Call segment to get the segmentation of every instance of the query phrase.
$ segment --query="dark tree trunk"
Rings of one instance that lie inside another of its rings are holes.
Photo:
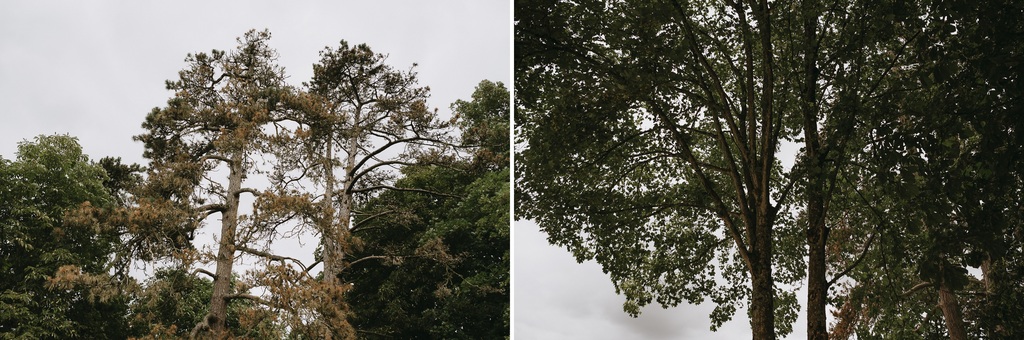
[[[951,340],[964,340],[968,339],[963,319],[957,297],[949,288],[945,282],[941,282],[939,288],[939,306],[942,311],[949,335]]]
[[[812,0],[802,2],[805,55],[803,63],[804,75],[804,87],[802,92],[806,161],[809,166],[806,191],[807,197],[807,243],[809,251],[808,272],[807,339],[812,340],[823,340],[828,339],[826,315],[828,281],[826,277],[826,247],[828,231],[825,221],[826,211],[825,174],[822,145],[818,129],[817,83],[818,79],[817,63],[818,49],[817,39],[819,3]]]
[[[807,243],[809,247],[808,272],[807,338],[811,340],[824,340],[828,338],[826,312],[828,283],[826,276],[826,252],[825,248],[828,232],[824,220],[823,200],[820,194],[809,196],[807,211],[808,220],[807,235]]]
[[[763,216],[758,221],[755,231],[751,256],[751,275],[752,289],[751,312],[752,336],[754,340],[772,340],[776,339],[775,328],[774,301],[775,297],[772,264],[773,239],[772,232],[773,227],[766,210]]]

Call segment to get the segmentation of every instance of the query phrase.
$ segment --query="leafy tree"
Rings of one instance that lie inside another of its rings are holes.
[[[957,339],[984,337],[993,338],[1012,338],[1021,331],[1019,296],[1021,241],[1019,236],[1021,175],[1020,166],[1021,124],[1019,120],[1021,83],[1016,73],[1006,72],[1019,67],[1005,61],[1022,56],[1022,50],[1009,43],[1024,34],[1024,27],[1015,19],[1024,8],[1015,3],[990,2],[982,3],[928,3],[928,11],[919,16],[929,31],[943,34],[926,35],[911,47],[916,67],[906,69],[903,79],[920,89],[903,95],[897,103],[900,114],[888,117],[878,127],[887,134],[875,137],[884,147],[872,152],[858,186],[885,199],[872,205],[882,220],[888,221],[880,232],[878,249],[864,257],[867,264],[855,272],[855,281],[845,289],[836,334],[869,337],[922,333]],[[979,268],[983,274],[980,282],[968,274],[967,268]],[[902,315],[928,315],[923,320],[919,317],[903,319]],[[875,283],[882,277],[884,285]]]
[[[811,55],[805,64],[797,63],[814,37],[794,33],[804,18],[815,18],[820,9],[777,6],[770,11],[767,2],[645,3],[623,1],[607,3],[522,2],[516,18],[518,127],[525,147],[519,157],[523,165],[517,173],[521,218],[535,218],[552,242],[570,248],[580,260],[595,258],[611,276],[618,292],[626,294],[626,311],[637,315],[640,306],[656,300],[667,307],[685,300],[697,303],[710,296],[719,305],[713,314],[713,328],[730,318],[739,303],[749,301],[754,338],[775,338],[777,325],[784,334],[795,317],[795,298],[791,292],[776,292],[775,282],[791,283],[800,279],[802,249],[796,226],[787,214],[792,184],[808,175],[805,170],[791,172],[785,180],[775,159],[778,142],[792,138],[797,126],[807,118],[817,128],[817,111],[808,108],[800,117],[802,75],[816,64]],[[715,277],[724,278],[728,284],[718,285]]]
[[[401,210],[397,213],[368,216],[356,221],[364,225],[356,234],[363,245],[356,253],[348,278],[355,284],[349,300],[356,315],[355,326],[368,337],[417,339],[432,338],[461,339],[499,338],[508,336],[509,298],[509,214],[508,128],[509,112],[508,93],[503,84],[484,81],[478,85],[471,102],[459,101],[452,106],[459,120],[464,145],[476,145],[473,159],[443,166],[421,167],[406,167],[396,185],[402,187],[426,188],[432,191],[449,193],[458,197],[431,195],[418,192],[396,191],[386,192],[359,206],[359,210],[377,213]]]
[[[112,267],[112,255],[119,243],[117,230],[110,226],[96,223],[94,213],[102,209],[114,209],[116,204],[115,192],[105,185],[115,183],[120,176],[109,176],[102,165],[89,161],[74,137],[59,135],[37,137],[34,141],[19,143],[17,159],[13,161],[0,159],[0,267],[3,273],[0,280],[0,338],[123,338],[133,334],[127,322],[127,297],[103,287],[112,284],[117,280],[109,274]]]
[[[626,310],[635,314],[640,306],[656,300],[664,306],[711,297],[719,306],[712,316],[715,325],[730,317],[737,303],[749,298],[754,338],[774,338],[773,324],[784,334],[795,317],[792,294],[774,287],[774,282],[792,283],[801,279],[799,271],[807,255],[808,338],[827,338],[826,315],[829,290],[859,265],[871,244],[860,247],[846,239],[829,239],[837,221],[844,220],[845,236],[875,237],[878,223],[854,223],[847,211],[869,212],[852,192],[858,184],[844,184],[842,174],[853,174],[866,164],[850,161],[863,151],[894,153],[901,147],[878,142],[891,137],[893,113],[906,110],[905,97],[922,89],[916,70],[922,67],[919,55],[926,46],[942,46],[959,38],[946,38],[948,25],[940,23],[944,15],[934,3],[847,1],[828,3],[808,0],[786,5],[760,1],[658,2],[578,2],[536,1],[519,3],[516,20],[518,125],[524,145],[519,181],[522,218],[535,218],[554,243],[568,247],[580,260],[593,258],[603,265],[619,291],[627,296]],[[784,174],[774,160],[777,144],[784,141],[803,144],[795,166]],[[938,62],[927,80],[948,73],[948,63]],[[886,169],[876,159],[866,166]]]

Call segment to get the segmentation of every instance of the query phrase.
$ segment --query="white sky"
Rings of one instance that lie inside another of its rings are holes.
[[[18,142],[43,134],[65,133],[78,137],[89,157],[119,156],[128,162],[144,163],[142,144],[131,141],[131,136],[140,134],[143,118],[153,107],[164,106],[171,93],[164,88],[164,80],[176,79],[187,53],[234,49],[237,38],[250,29],[271,29],[270,46],[278,50],[290,84],[297,86],[310,79],[313,64],[319,60],[319,52],[326,46],[336,47],[342,38],[351,44],[366,43],[376,52],[389,55],[388,63],[403,71],[416,62],[421,84],[433,89],[428,104],[446,115],[453,100],[469,98],[475,86],[484,79],[510,84],[510,5],[508,1],[245,1],[15,1],[0,1],[0,119],[0,156],[13,160]]]

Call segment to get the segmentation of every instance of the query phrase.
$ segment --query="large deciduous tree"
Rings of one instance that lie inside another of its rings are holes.
[[[878,141],[862,159],[866,164],[854,178],[857,186],[869,196],[882,198],[867,205],[883,222],[879,247],[865,256],[866,265],[858,268],[840,295],[842,303],[833,334],[843,336],[855,334],[862,337],[931,334],[957,339],[1013,337],[1021,332],[1021,242],[1021,153],[1021,89],[1019,64],[1007,61],[1022,58],[1024,51],[1014,41],[1024,33],[1019,17],[1024,9],[1018,2],[926,2],[918,12],[902,13],[922,22],[925,34],[909,48],[914,65],[901,71],[901,82],[912,84],[916,90],[901,94],[889,111],[893,113],[879,120],[872,139]],[[972,267],[980,272],[980,280],[968,272]]]
[[[784,100],[794,84],[780,84],[774,30],[780,14],[777,8],[769,9],[768,1],[711,3],[668,2],[542,2],[521,2],[516,14],[517,127],[524,147],[516,174],[520,217],[535,219],[554,243],[570,248],[579,260],[597,259],[627,301],[625,309],[634,316],[642,306],[656,300],[665,306],[711,298],[719,304],[713,316],[715,326],[730,318],[738,303],[749,301],[754,339],[775,339],[777,322],[785,331],[795,318],[795,298],[790,294],[776,294],[776,278],[792,283],[798,276],[794,262],[776,268],[776,242],[792,225],[780,223],[780,167],[775,157],[779,142],[786,133],[783,118],[792,104]],[[784,299],[787,312],[777,319],[776,309]],[[728,283],[718,284],[715,277],[724,278]]]
[[[895,106],[900,94],[916,88],[898,79],[917,62],[908,56],[911,47],[921,44],[920,36],[935,33],[920,16],[928,7],[902,3],[892,6],[863,1],[774,3],[763,1],[689,1],[522,2],[516,18],[517,68],[517,121],[524,146],[520,178],[523,217],[536,219],[553,242],[571,248],[579,259],[593,258],[603,265],[627,300],[627,311],[656,300],[667,307],[685,301],[698,302],[708,295],[720,304],[713,317],[718,325],[736,304],[749,297],[754,338],[775,338],[774,324],[785,334],[796,312],[773,304],[777,301],[796,302],[791,293],[776,289],[775,282],[791,283],[799,280],[805,255],[808,285],[808,338],[827,338],[826,313],[829,289],[863,261],[829,262],[839,258],[857,258],[870,244],[858,248],[838,246],[843,240],[830,240],[833,195],[842,195],[839,174],[855,164],[845,161],[868,146],[867,134]],[[775,159],[780,142],[794,142],[802,148],[793,167],[783,174]],[[721,259],[722,266],[714,268],[713,257]]]

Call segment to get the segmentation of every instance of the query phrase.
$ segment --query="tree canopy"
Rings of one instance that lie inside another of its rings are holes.
[[[832,329],[832,335],[942,334],[964,339],[964,317],[992,308],[958,304],[956,300],[971,300],[969,267],[985,272],[993,256],[1007,262],[1005,245],[1020,242],[1010,226],[1020,213],[1015,204],[1020,180],[1015,151],[1019,146],[1019,122],[1006,120],[1019,111],[1019,83],[1012,58],[1020,53],[1008,40],[1021,37],[1019,4],[947,2],[802,1],[790,4],[761,1],[530,1],[518,2],[515,23],[517,142],[517,218],[535,219],[553,243],[568,248],[579,260],[596,259],[625,298],[624,310],[636,316],[640,306],[655,302],[667,307],[710,299],[719,305],[712,314],[712,329],[731,317],[738,306],[749,306],[754,339],[770,339],[789,332],[797,312],[792,287],[806,281],[808,339],[828,338],[827,308],[841,316]],[[779,164],[780,151],[797,149],[794,165]],[[971,335],[1004,336],[1008,326],[999,325]],[[942,328],[922,328],[920,315],[930,315]],[[906,292],[914,287],[935,288],[926,298]],[[985,290],[985,299],[1018,293]]]

